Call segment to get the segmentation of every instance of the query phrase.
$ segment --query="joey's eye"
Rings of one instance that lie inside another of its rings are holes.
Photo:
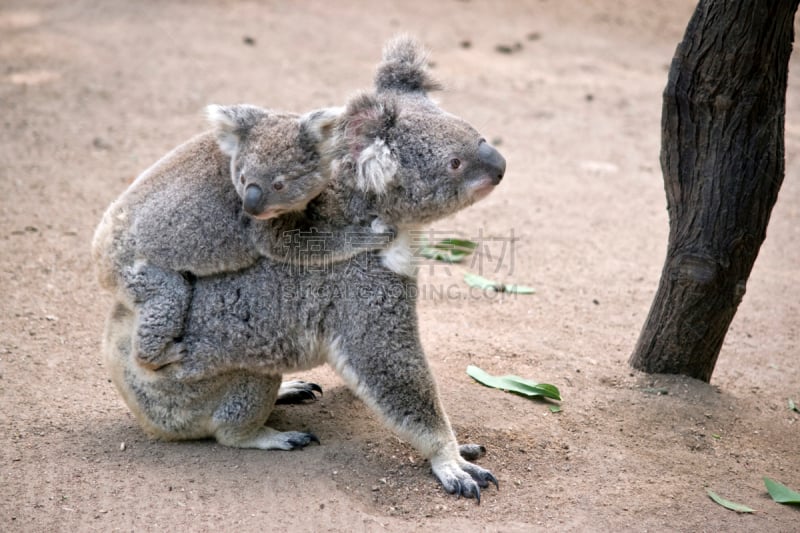
[[[284,183],[282,182],[274,182],[273,185],[273,189],[277,191],[279,191],[283,189],[284,187]]]
[[[245,176],[242,172],[242,174],[240,174],[240,183],[244,184],[246,180],[245,181]]]
[[[455,170],[456,170],[461,167],[461,162],[459,158],[454,158],[450,160],[449,165],[450,169]]]

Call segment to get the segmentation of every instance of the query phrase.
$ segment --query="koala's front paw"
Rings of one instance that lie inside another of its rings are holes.
[[[432,462],[432,470],[448,493],[475,499],[480,503],[480,489],[488,487],[491,482],[499,489],[499,483],[491,472],[478,466],[461,459],[457,460],[449,460],[438,462]]]

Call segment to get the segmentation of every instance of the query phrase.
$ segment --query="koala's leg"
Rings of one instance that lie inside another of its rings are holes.
[[[480,503],[480,488],[487,488],[490,482],[499,485],[492,473],[462,458],[457,441],[439,400],[434,380],[415,333],[405,328],[389,328],[372,323],[371,327],[357,327],[358,331],[355,335],[343,335],[330,355],[331,363],[356,394],[378,413],[389,426],[406,439],[430,461],[433,471],[448,493],[477,498]],[[381,352],[376,354],[376,346]]]
[[[181,360],[184,354],[180,338],[183,333],[185,319],[192,296],[192,284],[178,272],[162,269],[146,263],[141,263],[123,272],[123,280],[126,289],[131,296],[136,308],[138,317],[134,342],[134,350],[137,360],[143,367],[154,370]]]
[[[288,450],[302,448],[313,442],[319,443],[319,439],[311,433],[292,431],[281,432],[264,425],[281,391],[294,391],[303,388],[294,384],[304,382],[288,382],[287,388],[281,385],[280,376],[246,375],[231,381],[214,412],[211,422],[214,436],[219,443],[230,447]]]

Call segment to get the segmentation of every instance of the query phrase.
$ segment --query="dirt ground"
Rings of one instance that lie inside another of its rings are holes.
[[[626,365],[656,289],[666,246],[668,225],[659,164],[661,95],[670,58],[694,7],[694,1],[607,0],[342,2],[164,2],[3,0],[0,11],[0,531],[215,531],[454,531],[798,531],[800,510],[771,502],[760,479],[766,475],[800,490],[800,415],[786,408],[789,397],[800,403],[800,58],[793,56],[786,119],[786,179],[746,295],[726,340],[711,385],[678,377],[636,374]],[[499,297],[468,292],[457,268],[426,267],[421,270],[421,335],[447,410],[461,441],[484,443],[489,454],[479,462],[500,478],[500,490],[485,489],[481,505],[445,494],[418,453],[389,433],[329,368],[320,368],[299,376],[320,383],[326,394],[316,403],[278,408],[271,420],[275,427],[315,431],[323,443],[294,453],[228,449],[211,442],[163,443],[148,440],[118,396],[101,361],[100,336],[111,298],[96,283],[87,249],[103,210],[139,172],[180,142],[206,128],[200,111],[206,104],[247,102],[295,111],[342,104],[356,89],[369,87],[383,41],[401,30],[417,35],[433,52],[434,71],[448,88],[437,96],[444,108],[466,119],[497,144],[509,163],[506,178],[490,198],[434,226],[436,234],[480,238],[485,262],[466,269],[537,288],[535,296]],[[563,393],[562,412],[551,414],[548,405],[479,386],[464,373],[467,364],[555,384]],[[711,502],[705,488],[759,510],[751,515],[738,515]]]

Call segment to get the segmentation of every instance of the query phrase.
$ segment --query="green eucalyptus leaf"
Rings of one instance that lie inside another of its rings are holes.
[[[764,477],[763,479],[766,486],[767,490],[774,501],[785,504],[800,504],[800,493],[794,491],[782,484],[768,477]]]
[[[505,285],[505,292],[520,294],[534,294],[536,289],[522,285],[512,284],[510,285]]]
[[[520,394],[531,397],[541,396],[556,400],[561,400],[560,392],[557,387],[550,384],[538,383],[513,375],[497,376],[493,376],[473,365],[467,366],[467,374],[477,381],[489,387]]]
[[[476,274],[466,273],[464,277],[465,282],[470,286],[484,290],[491,289],[500,292],[504,291],[504,285],[495,282]]]
[[[478,245],[475,242],[464,239],[447,238],[433,245],[425,245],[420,248],[420,254],[426,258],[449,263],[458,263],[474,252]]]
[[[535,294],[535,289],[526,286],[514,284],[505,284],[493,281],[473,273],[467,273],[463,276],[465,281],[469,286],[485,290],[492,290],[496,292],[504,292],[520,294]]]
[[[707,488],[707,493],[711,499],[720,505],[726,508],[737,512],[744,513],[750,513],[755,512],[755,510],[744,505],[736,503],[721,497],[714,492]]]

